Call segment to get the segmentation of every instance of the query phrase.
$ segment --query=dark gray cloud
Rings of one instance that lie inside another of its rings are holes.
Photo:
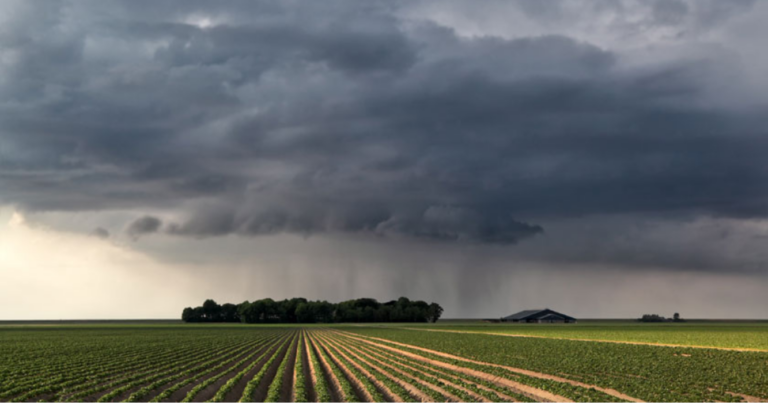
[[[126,231],[130,237],[136,240],[142,236],[158,232],[162,225],[162,221],[156,217],[148,216],[144,216],[134,221],[127,227]]]
[[[110,232],[104,228],[98,227],[91,232],[92,235],[97,237],[101,239],[106,239],[110,237]]]
[[[265,4],[256,2],[157,4],[124,2],[62,3],[53,4],[9,3],[15,18],[0,30],[0,95],[0,200],[30,211],[95,210],[168,211],[167,233],[189,236],[343,233],[508,244],[543,233],[541,222],[593,214],[679,213],[743,218],[768,216],[768,166],[762,152],[768,147],[767,118],[759,104],[737,109],[721,102],[719,88],[746,88],[727,48],[706,58],[686,54],[635,67],[623,62],[623,49],[606,49],[563,35],[536,35],[511,39],[488,36],[464,37],[434,22],[397,17],[399,4],[338,2],[320,8],[304,3]],[[653,4],[650,26],[678,26],[716,16],[728,19],[751,4],[668,2]],[[521,5],[531,18],[558,20],[569,14],[564,4]],[[128,225],[132,237],[161,230],[161,220],[146,216]],[[619,7],[591,1],[589,7]]]

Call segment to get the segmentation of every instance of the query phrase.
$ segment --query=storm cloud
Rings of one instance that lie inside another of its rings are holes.
[[[134,239],[138,239],[141,236],[154,233],[158,231],[162,225],[162,221],[155,217],[149,216],[144,216],[132,222],[125,231]]]
[[[763,155],[768,146],[766,103],[734,46],[725,40],[709,45],[686,37],[700,38],[751,8],[750,2],[617,2],[485,4],[477,13],[510,7],[543,27],[556,21],[563,26],[574,11],[612,14],[616,25],[601,28],[627,39],[628,46],[596,43],[569,31],[478,35],[462,32],[462,22],[450,24],[422,13],[439,3],[337,2],[324,4],[243,2],[167,4],[101,1],[97,2],[5,3],[0,31],[0,202],[28,211],[133,211],[126,233],[133,238],[156,232],[199,238],[236,234],[250,235],[347,233],[448,242],[513,245],[549,231],[543,223],[607,213],[630,216],[649,214],[763,219],[768,215],[768,163]],[[639,33],[653,29],[660,37],[642,39],[677,49],[673,56],[637,45]],[[643,17],[630,24],[628,14],[639,11]],[[635,61],[640,51],[649,53],[642,64]]]

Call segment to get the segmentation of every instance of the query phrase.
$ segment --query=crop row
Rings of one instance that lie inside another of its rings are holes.
[[[679,401],[704,400],[737,401],[750,397],[768,399],[768,353],[627,345],[561,340],[520,338],[365,327],[308,328],[243,326],[230,328],[198,327],[129,331],[124,328],[98,329],[91,334],[83,330],[55,331],[55,339],[40,331],[41,338],[22,340],[0,332],[0,350],[8,354],[0,362],[0,400],[23,401],[183,401],[187,402],[258,401],[484,401],[488,402],[564,400],[585,401]],[[51,357],[48,363],[42,357],[45,349]]]
[[[462,365],[503,377],[576,400],[616,400],[615,396],[579,388],[572,388],[571,384],[528,376],[529,372],[617,391],[628,396],[648,401],[741,401],[745,395],[757,399],[768,399],[768,353],[668,347],[529,338],[516,338],[488,335],[447,333],[397,329],[349,327],[344,329],[344,334],[364,338],[371,337],[378,343],[404,352],[423,355],[433,360],[459,364],[441,354],[449,354],[488,363],[484,365],[463,362]],[[431,350],[440,354],[426,353],[423,349]],[[500,367],[514,368],[519,371],[510,371]]]

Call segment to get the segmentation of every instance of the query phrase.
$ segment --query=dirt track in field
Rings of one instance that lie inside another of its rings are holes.
[[[315,368],[314,364],[310,358],[310,343],[308,339],[308,332],[304,331],[304,350],[303,354],[306,360],[305,361],[304,368],[306,373],[305,377],[308,383],[308,397],[311,402],[316,402],[318,399],[317,386],[318,388],[318,376],[323,376],[322,374],[318,374],[319,368]]]
[[[592,388],[626,401],[641,402],[643,401],[632,397],[615,390],[588,384],[548,374],[517,368],[474,360],[416,346],[375,337],[364,336],[349,332],[337,330],[333,330],[334,332],[404,355],[435,365],[472,375],[482,379],[491,379],[495,382],[512,383],[508,386],[522,391],[530,395],[536,395],[543,400],[556,401],[569,401],[565,397],[546,392],[520,383],[498,378],[483,372],[453,365],[434,360],[408,352],[402,351],[379,342],[384,342],[443,357],[448,359],[504,369],[516,373],[536,378],[550,380],[588,389]]]
[[[314,351],[317,358],[321,366],[320,371],[325,378],[330,390],[329,391],[333,401],[338,402],[346,401],[345,395],[341,388],[339,381],[331,369],[330,364],[326,361],[324,356],[320,352],[319,348],[313,334],[308,338],[311,343],[311,347]]]
[[[445,397],[450,401],[457,402],[461,401],[462,399],[446,390],[406,372],[395,366],[387,363],[382,360],[379,360],[368,354],[357,350],[354,354],[359,358],[367,360],[369,362],[377,362],[379,366],[393,374],[397,374],[403,378],[409,379],[409,382],[418,384],[422,387],[428,388]],[[429,399],[432,400],[431,396]]]
[[[347,363],[341,359],[336,351],[329,346],[329,344],[320,338],[319,343],[331,359],[342,372],[355,391],[355,394],[363,401],[372,401],[375,399],[365,387],[361,380],[357,379],[353,372],[347,367]]]
[[[347,363],[354,367],[361,373],[365,376],[376,386],[379,391],[385,398],[389,402],[397,402],[404,401],[404,397],[398,395],[380,381],[372,374],[366,369],[351,359],[347,355],[342,352],[336,347],[334,347],[341,357],[345,359]]]

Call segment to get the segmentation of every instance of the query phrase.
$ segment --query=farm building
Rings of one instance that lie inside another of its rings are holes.
[[[501,318],[501,322],[541,323],[575,323],[576,319],[568,315],[562,314],[547,308],[543,309],[525,310],[509,316]]]

